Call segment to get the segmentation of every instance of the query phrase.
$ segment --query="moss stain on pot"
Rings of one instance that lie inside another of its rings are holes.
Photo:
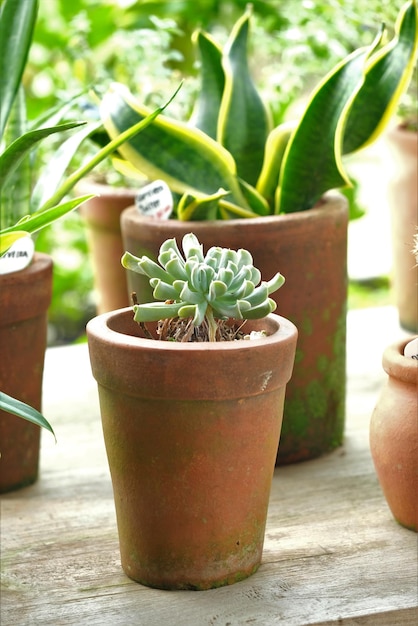
[[[286,462],[291,462],[298,459],[287,452],[299,441],[301,456],[309,450],[309,455],[313,457],[317,456],[325,451],[330,451],[342,444],[343,440],[345,417],[345,394],[341,394],[341,382],[344,378],[345,367],[346,335],[346,311],[344,310],[339,317],[332,347],[332,358],[325,354],[319,354],[316,360],[316,369],[322,375],[320,379],[313,380],[300,387],[297,397],[286,400],[281,441],[279,452],[286,456]],[[312,327],[310,318],[306,318],[301,324],[304,333]],[[302,363],[305,355],[298,349],[296,353],[295,363]],[[327,311],[328,318],[331,313]]]

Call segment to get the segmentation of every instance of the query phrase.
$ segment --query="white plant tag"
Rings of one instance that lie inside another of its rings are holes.
[[[0,257],[0,274],[6,274],[21,270],[28,266],[32,260],[34,253],[34,248],[35,248],[33,239],[29,236],[25,236],[14,242],[4,255]]]
[[[135,203],[140,213],[149,217],[155,217],[161,219],[168,219],[171,215],[173,208],[173,200],[171,192],[167,184],[161,180],[156,180],[140,189],[135,199]]]

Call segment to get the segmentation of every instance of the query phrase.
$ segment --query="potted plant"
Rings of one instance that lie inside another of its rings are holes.
[[[148,276],[157,302],[134,305],[134,316],[130,307],[98,316],[88,323],[87,332],[92,372],[98,383],[103,429],[114,492],[122,565],[128,576],[146,585],[166,589],[205,589],[233,583],[252,574],[260,565],[270,488],[279,440],[286,383],[291,377],[298,331],[291,322],[272,313],[276,305],[269,295],[283,284],[284,278],[279,274],[263,283],[248,251],[211,247],[204,256],[202,244],[189,232],[182,238],[184,257],[172,238],[162,244],[157,263],[147,257],[137,258],[128,253],[123,256],[124,266]]]
[[[280,265],[290,284],[281,298],[281,311],[301,329],[294,375],[287,388],[287,399],[278,461],[284,463],[312,458],[340,445],[343,439],[345,408],[345,380],[347,208],[345,198],[329,191],[349,183],[342,162],[343,156],[361,148],[375,139],[389,118],[411,75],[417,48],[417,13],[416,2],[405,3],[398,19],[395,38],[381,47],[382,32],[370,47],[356,50],[334,68],[315,89],[298,123],[285,122],[270,131],[269,116],[249,74],[247,55],[247,38],[251,17],[249,9],[237,23],[223,49],[208,35],[200,31],[195,37],[201,58],[201,86],[192,120],[185,123],[163,116],[150,125],[139,141],[131,141],[121,148],[117,163],[120,171],[139,171],[150,180],[163,180],[173,191],[173,219],[158,219],[141,214],[133,207],[122,213],[122,231],[125,249],[135,254],[147,254],[156,258],[161,242],[172,235],[178,238],[193,230],[205,246],[243,247],[250,250],[263,275],[275,272]],[[121,86],[115,85],[101,102],[101,116],[110,137],[114,137],[135,120],[143,118],[147,111],[133,95]],[[137,292],[139,301],[149,300],[149,288],[144,278],[128,272],[129,289]],[[308,271],[300,272],[302,261]]]
[[[386,141],[389,151],[389,162],[388,201],[390,210],[392,245],[392,271],[391,278],[394,300],[398,309],[400,325],[407,330],[414,333],[418,332],[418,300],[416,296],[418,281],[418,265],[414,262],[411,253],[418,226],[417,218],[418,178],[418,85],[417,68],[415,67],[413,79],[409,88],[399,106],[396,124],[391,127],[386,134]]]
[[[44,119],[35,127],[27,129],[22,80],[37,14],[38,0],[3,0],[0,16],[0,98],[2,151],[0,155],[0,214],[1,218],[0,241],[0,341],[2,352],[0,367],[0,434],[1,446],[0,469],[0,492],[35,482],[38,473],[40,426],[50,427],[40,414],[43,365],[47,334],[47,312],[52,292],[52,261],[49,256],[34,252],[34,245],[30,236],[88,200],[91,195],[65,200],[74,185],[127,138],[147,125],[162,109],[156,110],[149,118],[98,151],[96,155],[70,175],[64,178],[67,167],[82,141],[98,127],[97,123],[87,125],[83,122],[56,123],[63,116],[60,110],[47,124]],[[58,132],[67,131],[80,126],[84,127],[62,145],[39,176],[34,188],[31,183],[31,174],[27,169],[26,157],[42,139]],[[17,421],[12,412],[26,419]]]
[[[382,362],[388,378],[382,388],[370,421],[370,448],[377,475],[385,498],[396,521],[407,528],[418,532],[418,479],[417,466],[418,444],[417,417],[418,406],[417,402],[418,382],[418,337],[413,339],[402,339],[387,347],[384,352]]]

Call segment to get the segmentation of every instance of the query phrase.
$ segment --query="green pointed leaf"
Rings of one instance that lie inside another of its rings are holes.
[[[369,51],[366,47],[353,52],[326,76],[315,91],[286,149],[279,182],[280,188],[276,213],[288,213],[310,209],[326,191],[349,183],[342,167],[341,161],[335,151],[335,137],[341,114],[346,104],[360,86],[363,79],[364,63]]]
[[[172,318],[178,316],[181,303],[152,302],[146,304],[134,305],[133,309],[134,311],[134,320],[137,322],[149,322]]]
[[[247,55],[247,41],[251,8],[237,21],[224,49],[223,64],[225,75],[225,87],[219,113],[217,139],[233,156],[237,165],[237,172],[239,177],[255,187],[263,163],[265,142],[270,129],[270,121],[262,100],[255,86],[249,71]]]
[[[256,185],[257,190],[265,199],[270,208],[270,212],[274,212],[275,195],[276,189],[279,183],[280,173],[285,152],[291,136],[295,130],[297,125],[295,121],[289,121],[281,124],[272,130],[269,134],[266,142],[264,158],[262,169]]]
[[[30,206],[32,211],[36,210],[46,202],[49,198],[58,188],[70,163],[85,139],[91,135],[102,126],[101,122],[95,122],[84,125],[82,129],[67,139],[54,153],[41,173],[34,188],[32,193]]]
[[[9,233],[0,232],[0,256],[6,252],[19,238],[30,236],[26,231],[16,231]]]
[[[218,189],[223,188],[231,193],[231,197],[239,204],[246,205],[237,181],[235,163],[229,152],[201,131],[188,125],[164,116],[160,116],[142,132],[140,137],[134,137],[119,148],[119,153],[150,179],[163,179],[173,191],[181,194],[188,193],[198,198],[215,193]],[[150,112],[139,104],[130,92],[122,85],[114,84],[104,97],[100,109],[103,123],[110,137],[115,138],[122,132],[144,118]]]
[[[31,151],[36,144],[44,138],[56,133],[72,129],[86,124],[86,122],[71,122],[64,123],[54,127],[43,128],[35,130],[29,131],[9,145],[0,156],[0,189],[2,189],[8,178],[15,170],[24,157]]]
[[[75,209],[83,203],[94,197],[93,193],[81,197],[75,198],[44,211],[38,211],[29,216],[26,216],[20,220],[13,226],[1,231],[1,237],[10,233],[17,233],[20,231],[24,231],[28,233],[34,233],[49,225]]]
[[[177,208],[177,215],[178,219],[184,221],[217,219],[218,205],[219,205],[218,200],[230,194],[226,190],[220,189],[215,193],[202,198],[196,198],[189,194],[183,194],[179,201]]]
[[[13,414],[37,425],[44,428],[50,432],[55,436],[55,434],[50,424],[41,413],[32,407],[10,396],[3,392],[0,392],[0,409],[9,413]]]
[[[222,50],[210,35],[200,30],[194,33],[193,38],[193,42],[198,49],[200,60],[200,68],[199,72],[200,80],[200,86],[192,115],[190,121],[192,125],[206,133],[211,139],[216,139],[219,111],[223,94],[225,81],[224,71],[222,65]]]
[[[374,141],[386,127],[396,108],[402,95],[406,90],[412,76],[416,60],[418,44],[417,14],[418,10],[415,0],[406,3],[403,7],[397,21],[394,38],[379,51],[375,53],[367,63],[365,80],[352,103],[348,115],[344,132],[343,155],[363,148]]]
[[[31,44],[38,8],[38,0],[2,0],[0,16],[0,100],[1,104],[0,111],[0,137],[2,137],[15,98],[20,84]]]

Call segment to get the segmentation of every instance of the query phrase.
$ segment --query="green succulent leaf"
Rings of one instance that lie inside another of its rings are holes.
[[[251,253],[242,249],[235,251],[227,248],[213,247],[204,255],[202,246],[192,232],[183,237],[183,257],[174,239],[168,239],[162,244],[158,258],[160,266],[145,256],[138,258],[126,252],[121,261],[125,267],[134,271],[148,275],[151,285],[154,289],[153,295],[166,301],[134,306],[134,319],[139,322],[156,321],[176,317],[190,317],[194,325],[199,325],[206,319],[209,327],[213,332],[214,317],[240,319],[263,317],[266,311],[271,312],[275,307],[274,301],[267,296],[283,284],[284,279],[279,273],[269,281],[260,283],[261,275],[258,269],[254,268]],[[216,336],[214,331],[211,336]]]

